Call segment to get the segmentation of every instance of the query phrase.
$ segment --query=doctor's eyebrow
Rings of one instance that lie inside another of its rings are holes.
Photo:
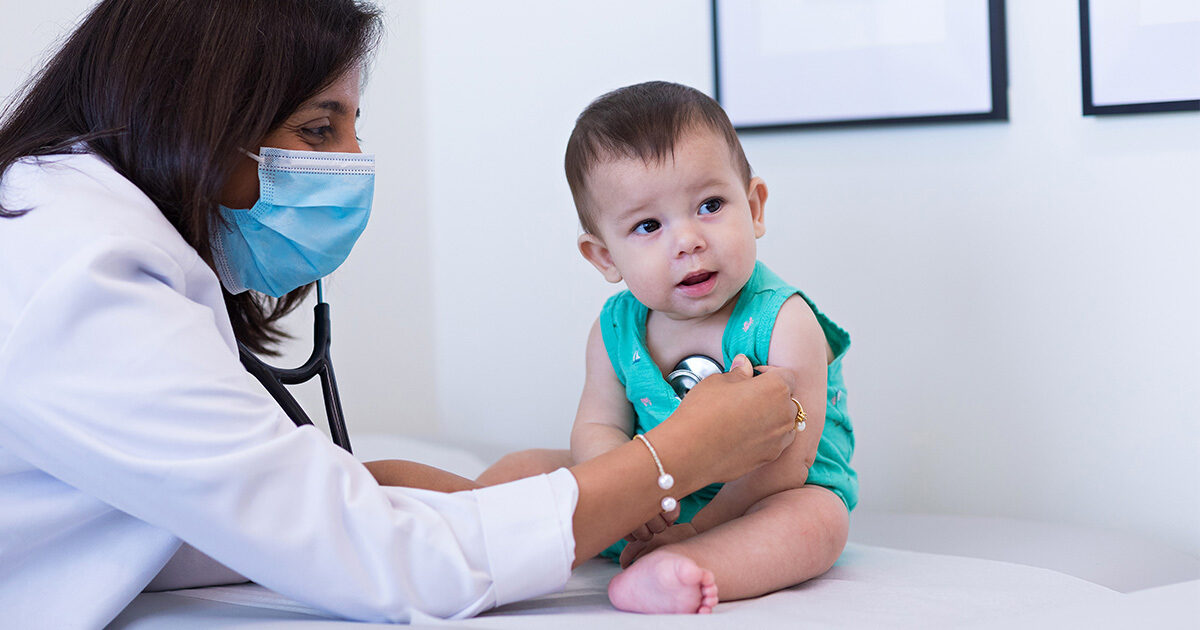
[[[328,100],[310,104],[302,108],[302,112],[317,109],[330,111],[335,114],[342,115],[346,113],[347,109],[342,102],[335,100]],[[361,109],[355,109],[355,118],[361,118]]]

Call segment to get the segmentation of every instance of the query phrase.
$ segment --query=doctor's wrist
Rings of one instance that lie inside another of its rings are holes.
[[[669,419],[652,430],[645,433],[645,437],[652,443],[664,470],[670,474],[673,482],[669,490],[661,488],[664,496],[669,495],[677,499],[692,493],[716,481],[711,468],[705,465],[712,456],[701,439],[680,422]],[[657,480],[660,474],[652,458],[646,455],[652,480]]]

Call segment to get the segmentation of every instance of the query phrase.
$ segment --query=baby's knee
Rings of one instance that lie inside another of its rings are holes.
[[[820,498],[814,498],[811,504],[814,532],[820,539],[825,561],[824,571],[831,567],[841,554],[848,540],[849,524],[849,511],[841,498],[828,489],[817,486],[805,486],[812,489]]]
[[[569,452],[561,449],[530,449],[506,454],[476,479],[487,486],[552,472],[559,468],[573,466]]]
[[[527,471],[531,475],[549,473],[563,467],[571,467],[573,463],[570,452],[564,449],[529,449],[507,455],[506,458],[512,458],[513,465],[518,466]]]
[[[820,572],[824,572],[837,560],[847,543],[849,527],[849,512],[844,502],[828,488],[812,485],[807,485],[770,496],[751,507],[746,515],[768,508],[791,527],[788,538],[802,545],[813,558],[815,564],[821,564]]]

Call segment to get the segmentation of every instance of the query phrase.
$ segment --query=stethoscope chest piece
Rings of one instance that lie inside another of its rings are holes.
[[[698,354],[686,357],[679,362],[671,373],[667,376],[667,380],[678,397],[682,398],[701,380],[706,377],[724,372],[723,366],[715,360],[707,356]]]

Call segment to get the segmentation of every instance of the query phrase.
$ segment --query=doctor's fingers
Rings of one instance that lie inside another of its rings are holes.
[[[664,531],[673,524],[679,515],[680,509],[677,505],[674,509],[668,512],[661,513],[652,518],[624,539],[628,541],[649,541],[654,535]]]
[[[666,529],[670,524],[662,515],[659,515],[654,517],[645,524],[651,533],[656,534],[660,533]]]
[[[646,523],[647,527],[655,534],[660,533],[675,523],[679,516],[681,508],[678,502],[672,510],[661,513]]]
[[[783,449],[792,442],[797,412],[794,405],[798,376],[795,371],[784,367],[768,366],[759,366],[760,374],[753,378],[751,384],[757,392],[752,404],[746,405],[745,412],[752,417],[747,419],[744,426],[750,427],[757,424],[753,435],[766,441],[768,448],[779,448],[767,461],[773,461]]]
[[[795,393],[798,386],[798,376],[796,372],[788,368],[768,365],[755,366],[755,369],[760,373],[756,376],[770,375],[773,378],[781,378],[790,392]]]

